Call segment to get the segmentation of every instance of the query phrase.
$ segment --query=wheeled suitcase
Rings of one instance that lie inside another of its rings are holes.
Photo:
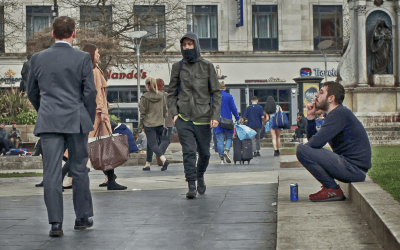
[[[242,161],[244,165],[244,161],[248,161],[248,165],[249,164],[251,159],[253,159],[253,153],[252,144],[252,140],[250,139],[246,139],[241,141],[242,143]]]
[[[242,156],[241,154],[242,148],[242,144],[240,140],[238,139],[240,138],[234,138],[233,141],[233,145],[234,151],[233,158],[235,165],[238,160],[241,165],[242,160]]]
[[[234,138],[233,141],[234,153],[233,158],[235,165],[238,160],[240,164],[244,163],[244,161],[248,161],[248,165],[249,164],[251,159],[253,159],[252,141],[251,139],[239,140],[239,138]]]

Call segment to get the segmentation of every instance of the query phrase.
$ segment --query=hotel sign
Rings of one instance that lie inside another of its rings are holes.
[[[16,84],[14,83],[18,82],[22,81],[22,78],[14,78],[15,74],[16,76],[16,71],[15,73],[11,68],[6,72],[5,73],[5,77],[1,78],[0,79],[0,85],[1,83],[10,84]]]

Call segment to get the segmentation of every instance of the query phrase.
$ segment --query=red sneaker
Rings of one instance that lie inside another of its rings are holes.
[[[339,185],[339,189],[326,188],[324,187],[318,192],[309,196],[309,199],[314,202],[336,201],[341,201],[346,199],[345,195],[343,193]]]
[[[317,195],[325,189],[322,185],[321,188],[321,190],[315,193],[309,195],[309,199],[310,198]]]

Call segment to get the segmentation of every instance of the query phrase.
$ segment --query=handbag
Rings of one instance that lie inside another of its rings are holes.
[[[234,124],[232,119],[224,118],[225,117],[220,117],[220,127],[224,129],[233,130],[234,128]]]
[[[286,113],[283,112],[281,107],[279,105],[278,107],[278,111],[276,113],[274,121],[274,127],[282,128],[286,128],[287,127],[289,122]]]
[[[253,138],[257,133],[256,131],[249,127],[245,125],[240,124],[236,124],[234,125],[236,130],[237,136],[240,140],[249,139]]]
[[[101,127],[102,122],[101,121],[98,130],[97,137],[89,138],[88,147],[89,157],[94,169],[98,170],[107,171],[115,168],[119,166],[125,162],[129,159],[129,147],[127,135],[112,134],[110,130],[106,125],[108,132],[109,130],[109,135],[101,136]]]

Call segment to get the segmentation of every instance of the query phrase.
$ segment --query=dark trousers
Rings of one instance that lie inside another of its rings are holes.
[[[211,129],[209,124],[205,125],[194,125],[193,122],[185,121],[180,118],[178,118],[175,125],[177,129],[183,153],[184,168],[185,176],[187,181],[195,181],[199,177],[203,176],[207,168],[209,163],[210,153]],[[196,168],[196,152],[200,153],[199,154],[199,158],[197,164],[197,171]]]
[[[166,137],[162,137],[161,139],[161,143],[159,145],[160,148],[164,155],[167,149],[170,144],[172,132],[172,130],[174,128],[170,127],[166,128],[168,129],[168,133]]]
[[[145,127],[147,126],[144,127],[147,139],[147,154],[146,161],[151,163],[153,155],[153,151],[159,157],[163,155],[165,153],[160,149],[159,144],[161,143],[161,139],[163,128],[163,126],[151,127]]]
[[[252,128],[255,132],[256,130],[256,135],[252,138],[253,152],[259,151],[260,149],[260,140],[261,128]]]
[[[302,138],[303,138],[305,133],[306,133],[305,129],[296,128],[295,131],[295,139]]]
[[[48,213],[49,223],[59,222],[63,223],[63,204],[61,172],[62,159],[64,151],[64,142],[66,142],[69,152],[69,157],[68,161],[73,179],[73,201],[76,218],[85,218],[93,216],[93,210],[92,199],[89,187],[88,169],[86,165],[88,158],[88,149],[87,144],[88,138],[88,134],[41,134],[43,154],[43,170],[44,198]]]
[[[365,181],[366,173],[358,167],[348,162],[344,157],[337,154],[329,150],[321,148],[312,148],[306,145],[299,144],[297,148],[296,153],[298,160],[325,188],[337,188],[337,184],[334,179],[338,180],[345,183],[356,182],[360,182]]]

